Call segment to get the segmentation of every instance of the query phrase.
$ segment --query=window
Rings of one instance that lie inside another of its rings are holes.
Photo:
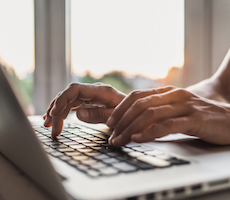
[[[52,99],[70,81],[68,77],[70,63],[72,62],[73,81],[100,81],[109,82],[119,89],[123,89],[124,85],[128,86],[125,92],[137,88],[155,87],[165,84],[173,84],[184,87],[195,83],[211,76],[219,65],[230,45],[230,28],[229,24],[230,16],[230,2],[225,0],[199,0],[195,1],[185,0],[137,0],[133,1],[125,0],[97,0],[93,1],[87,0],[34,0],[34,18],[33,14],[33,0],[0,0],[0,49],[1,63],[15,67],[13,61],[20,63],[14,56],[16,51],[20,55],[26,55],[23,67],[27,66],[26,70],[29,74],[33,68],[33,48],[35,49],[34,96],[33,100],[36,110],[36,114],[43,114]],[[168,59],[170,55],[166,57],[166,53],[175,53],[171,50],[178,49],[178,59]],[[164,17],[173,11],[169,18],[178,22],[178,26],[174,23],[167,24]],[[23,43],[23,48],[17,48],[16,43],[22,41],[31,41],[30,48]],[[165,48],[164,42],[168,40],[177,43]],[[35,48],[33,45],[33,20],[35,28]],[[155,72],[148,71],[150,66],[158,66]],[[9,31],[10,25],[17,27],[16,31]],[[17,16],[11,22],[7,16]],[[6,57],[7,49],[11,50],[10,56]],[[70,26],[72,30],[72,44],[70,38]],[[184,20],[184,30],[179,31]],[[160,32],[168,27],[171,31]],[[156,44],[160,44],[162,48],[156,48]],[[70,50],[72,50],[72,61],[70,59]],[[119,70],[119,72],[110,74],[114,70]],[[167,74],[167,69],[174,66]],[[25,19],[21,17],[29,13]],[[164,39],[158,39],[164,34]],[[70,9],[72,13],[70,21]],[[20,75],[21,79],[26,76]],[[174,9],[175,4],[179,5]],[[27,49],[28,53],[23,54]],[[157,27],[157,31],[153,29]]]
[[[27,115],[31,115],[34,114],[34,110],[32,100],[33,75],[32,75],[34,68],[34,17],[33,0],[22,0],[18,1],[14,0],[0,0],[0,61],[0,65],[5,68],[14,83],[15,89]]]
[[[97,0],[93,1],[89,0],[71,0],[71,26],[72,66],[72,71],[73,81],[93,83],[98,81],[108,83],[114,86],[120,90],[127,93],[134,89],[142,88],[157,87],[168,84],[182,86],[182,68],[184,60],[184,0],[135,0],[110,0],[106,1],[102,0]]]

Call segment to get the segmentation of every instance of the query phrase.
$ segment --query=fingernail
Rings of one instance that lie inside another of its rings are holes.
[[[53,117],[53,114],[54,110],[53,112],[54,108],[52,108],[48,114],[52,117]]]
[[[112,127],[114,123],[114,121],[115,121],[113,117],[109,117],[109,118],[106,123],[106,124],[108,127]]]
[[[112,140],[114,137],[115,132],[113,131],[108,141],[110,145],[114,145],[112,143]]]
[[[83,109],[79,109],[78,113],[80,117],[84,119],[88,119],[89,118],[89,114],[87,110]]]
[[[117,143],[117,138],[114,138],[114,140],[113,138],[111,142],[113,146],[118,147],[120,146],[115,144]]]

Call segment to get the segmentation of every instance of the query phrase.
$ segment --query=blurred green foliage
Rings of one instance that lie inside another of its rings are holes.
[[[22,80],[19,79],[16,74],[13,68],[8,66],[6,66],[0,63],[0,67],[2,68],[5,73],[16,96],[23,108],[26,112],[28,105],[32,105],[33,86],[33,79],[32,75]]]
[[[131,84],[127,82],[125,75],[122,72],[118,71],[113,71],[111,72],[106,74],[101,78],[97,79],[92,76],[91,76],[90,72],[87,72],[86,76],[82,78],[81,82],[84,83],[90,83],[101,82],[107,84],[108,84],[114,87],[120,91],[127,94],[131,91],[133,90],[133,88]]]

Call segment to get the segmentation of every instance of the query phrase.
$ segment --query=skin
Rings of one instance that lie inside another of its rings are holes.
[[[67,116],[70,111],[76,111],[76,114],[79,119],[85,122],[92,123],[105,123],[113,111],[116,106],[124,99],[125,95],[114,88],[108,85],[99,83],[95,84],[84,84],[72,83],[63,91],[58,94],[53,100],[50,104],[45,115],[43,116],[44,122],[44,126],[47,127],[53,126],[52,127],[51,137],[56,138],[62,131],[64,118],[65,120]]]
[[[70,110],[75,110],[79,119],[86,122],[95,123],[105,123],[114,130],[109,140],[110,145],[120,147],[132,141],[140,143],[154,140],[156,138],[162,137],[171,133],[184,133],[188,135],[196,136],[207,142],[220,145],[230,145],[230,93],[230,51],[229,51],[219,69],[213,77],[186,89],[177,88],[172,86],[145,90],[137,90],[132,92],[127,96],[118,91],[110,86],[102,84],[80,84],[76,83],[72,84],[55,98],[51,103],[44,117],[45,121],[44,126],[52,126],[52,136],[57,137],[61,132],[64,120],[67,116]],[[89,102],[91,106],[88,108]]]

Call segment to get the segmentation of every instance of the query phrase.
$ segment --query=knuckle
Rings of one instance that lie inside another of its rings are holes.
[[[104,113],[102,109],[95,109],[96,113],[96,117],[98,117],[101,121],[101,119],[105,119],[105,111]],[[94,115],[93,117],[95,117]]]
[[[148,116],[151,117],[156,114],[156,110],[152,107],[148,108],[147,108],[144,114],[148,117]]]
[[[80,83],[75,83],[73,82],[69,84],[68,87],[69,88],[75,87],[80,85],[78,84]]]
[[[106,84],[103,86],[106,91],[109,92],[114,92],[115,90],[111,85],[107,84]]]
[[[138,110],[143,108],[145,104],[145,100],[143,99],[139,99],[135,101],[133,105],[134,109],[138,109]]]
[[[96,83],[92,85],[94,85],[101,89],[107,93],[112,93],[116,91],[116,89],[109,84],[106,84],[99,82]]]
[[[173,119],[169,119],[171,120],[167,120],[163,122],[163,126],[170,130],[174,128],[175,124]]]
[[[186,99],[191,97],[192,95],[189,91],[181,88],[176,89],[174,92],[177,96],[178,96],[182,98],[186,98]]]
[[[116,132],[120,133],[124,132],[122,131],[126,129],[125,128],[128,126],[126,125],[121,121],[120,121],[117,126],[116,128]]]
[[[135,99],[139,97],[142,91],[138,90],[135,90],[133,91],[129,94],[130,99],[131,98],[135,98]]]
[[[177,87],[171,85],[164,87],[168,90],[172,90],[177,89]]]

